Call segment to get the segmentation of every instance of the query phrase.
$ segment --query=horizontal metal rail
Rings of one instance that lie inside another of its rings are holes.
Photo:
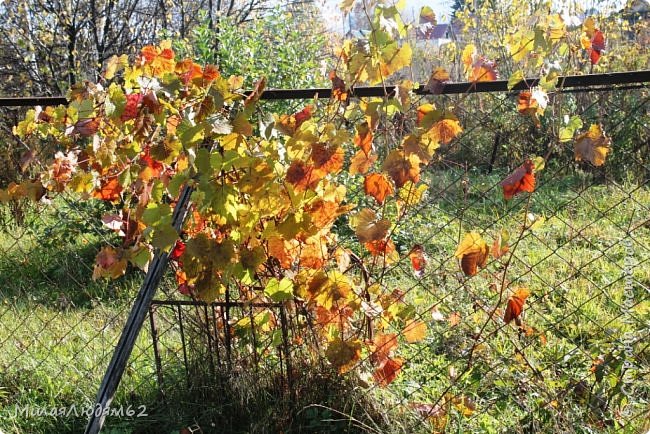
[[[556,88],[558,92],[573,88],[584,88],[584,90],[608,90],[616,88],[602,89],[602,86],[610,86],[650,83],[650,70],[639,70],[637,71],[580,75],[559,76]],[[529,78],[521,81],[509,89],[507,80],[479,82],[466,82],[446,83],[442,84],[439,94],[449,95],[456,94],[515,91],[528,89],[539,84],[540,78]],[[260,98],[264,100],[288,100],[320,98],[331,98],[332,88],[307,88],[305,89],[266,89]],[[67,104],[67,99],[62,96],[34,96],[30,97],[0,97],[0,106],[11,107],[26,106]],[[384,97],[394,95],[396,86],[361,86],[350,89],[350,94],[354,97]],[[427,89],[421,87],[413,91],[419,95],[427,95],[431,94]],[[245,91],[246,96],[252,91]]]

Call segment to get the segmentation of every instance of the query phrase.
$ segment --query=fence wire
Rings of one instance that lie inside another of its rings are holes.
[[[540,126],[515,111],[516,94],[498,93],[421,97],[414,104],[433,100],[438,107],[453,109],[463,126],[463,134],[439,149],[422,174],[426,195],[397,221],[391,235],[400,259],[389,264],[358,250],[346,215],[336,222],[341,247],[353,249],[365,262],[370,280],[408,308],[401,326],[385,321],[388,305],[366,309],[364,321],[371,320],[375,335],[396,335],[401,363],[400,374],[387,386],[370,380],[375,369],[370,351],[339,380],[323,370],[314,375],[312,367],[327,366],[327,358],[310,331],[314,321],[299,304],[241,304],[235,291],[217,304],[191,301],[178,293],[172,270],[168,270],[131,357],[105,427],[116,432],[160,432],[172,426],[196,432],[275,432],[286,430],[310,432],[644,432],[650,429],[650,351],[648,343],[650,311],[650,95],[649,89],[612,89],[553,94]],[[108,206],[63,194],[46,205],[0,204],[0,428],[5,432],[82,432],[99,386],[143,276],[135,269],[116,282],[91,280],[94,258],[101,245],[118,241],[99,223]],[[573,141],[558,141],[566,117],[579,114],[585,124],[598,123],[612,140],[612,151],[602,167],[574,161]],[[464,234],[473,230],[489,240],[508,231],[510,251],[473,276],[464,275],[454,254]],[[535,193],[504,201],[500,182],[532,154],[547,157],[544,169],[537,173]],[[525,286],[529,290],[519,327],[503,320],[509,294]],[[426,338],[412,344],[404,333],[404,322],[415,320],[426,324]],[[408,252],[420,245],[428,260],[423,273],[414,273]],[[362,412],[334,390],[347,386],[362,393],[349,396],[369,402]],[[282,401],[280,413],[264,419],[249,408]],[[371,203],[350,177],[348,201],[363,206]],[[28,415],[31,410],[76,407],[77,415]],[[3,157],[13,176],[20,176],[20,150]],[[360,267],[350,267],[351,278],[363,279]],[[392,129],[399,130],[399,120],[390,120]],[[9,169],[1,182],[9,182]]]

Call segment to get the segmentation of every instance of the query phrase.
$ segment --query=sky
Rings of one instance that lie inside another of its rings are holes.
[[[406,0],[406,6],[404,12],[404,17],[405,21],[413,21],[414,17],[418,16],[421,7],[426,5],[431,7],[434,11],[439,23],[449,22],[451,11],[452,0]],[[344,32],[343,16],[339,8],[341,0],[315,0],[321,10],[328,29],[342,33]],[[586,10],[592,8],[612,8],[618,10],[627,2],[624,0],[553,0],[554,7],[561,10],[568,5],[578,3]]]

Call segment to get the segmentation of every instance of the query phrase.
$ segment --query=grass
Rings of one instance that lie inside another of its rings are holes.
[[[518,198],[505,204],[496,186],[501,175],[468,174],[468,195],[462,184],[465,174],[449,171],[427,173],[430,189],[422,210],[400,221],[393,237],[403,257],[414,243],[422,243],[430,259],[425,278],[416,281],[406,260],[397,263],[385,275],[387,284],[405,290],[415,312],[429,325],[425,341],[400,347],[400,356],[407,360],[401,375],[388,389],[366,388],[351,375],[342,383],[325,369],[300,368],[294,401],[289,400],[282,382],[270,375],[263,381],[249,372],[232,377],[211,376],[211,384],[199,371],[190,373],[190,387],[183,386],[189,376],[181,368],[180,331],[171,313],[160,313],[160,342],[167,401],[160,400],[149,327],[144,328],[116,397],[116,404],[147,405],[148,418],[108,418],[108,432],[171,432],[196,423],[207,432],[271,432],[279,430],[299,432],[428,432],[445,422],[448,432],[642,432],[646,423],[650,390],[647,380],[650,358],[646,337],[650,307],[646,289],[650,284],[650,226],[647,222],[650,189],[632,184],[593,185],[588,175],[555,179],[544,171],[527,211],[539,219],[534,228],[523,233],[505,279],[511,287],[526,286],[531,290],[523,322],[533,329],[528,337],[512,326],[503,327],[500,310],[491,321],[488,313],[498,300],[498,293],[489,288],[503,279],[504,263],[493,261],[474,278],[464,279],[453,256],[460,234],[476,229],[488,240],[504,228],[516,239],[525,216],[526,202]],[[137,271],[114,283],[90,280],[92,260],[106,236],[87,223],[102,210],[69,203],[56,205],[56,212],[29,214],[25,226],[0,235],[0,427],[5,433],[80,432],[86,418],[30,418],[14,414],[20,406],[59,407],[92,402],[142,276]],[[424,422],[405,409],[416,403],[439,403],[447,414]],[[467,366],[467,355],[484,323],[486,338],[476,347],[473,363]],[[626,374],[627,397],[621,393],[621,372],[624,359],[638,366]],[[611,355],[604,363],[601,381],[592,370],[594,360]],[[620,339],[627,333],[638,341],[627,355]],[[432,320],[431,311],[433,305],[447,320]],[[625,305],[630,290],[636,303]],[[458,315],[458,325],[448,322],[452,314]],[[632,281],[624,276],[631,264]],[[622,417],[621,410],[637,416]]]

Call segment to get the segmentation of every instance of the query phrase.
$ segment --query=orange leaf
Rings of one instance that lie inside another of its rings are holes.
[[[203,72],[203,79],[207,81],[212,81],[220,77],[220,72],[217,66],[215,65],[209,64],[204,67]]]
[[[325,228],[332,224],[336,218],[340,215],[339,208],[339,203],[331,201],[326,201],[322,199],[318,199],[309,206],[307,210],[310,213],[311,221],[317,228]]]
[[[150,154],[150,148],[151,147],[147,146],[141,155],[140,163],[144,166],[143,170],[140,172],[139,176],[143,181],[147,182],[152,179],[160,177],[161,173],[163,172],[164,168],[163,164],[158,161],[153,159]]]
[[[310,157],[314,164],[315,171],[317,176],[323,177],[328,174],[334,174],[340,171],[343,166],[345,155],[343,149],[339,146],[328,145],[328,144],[319,142],[312,144],[312,151]]]
[[[535,191],[535,177],[533,173],[534,163],[529,159],[515,170],[499,184],[502,186],[505,199],[508,200],[517,194],[525,191],[531,193]]]
[[[461,323],[461,317],[459,313],[458,312],[454,312],[449,315],[448,320],[450,324],[451,327],[453,327]]]
[[[286,179],[289,183],[293,184],[297,191],[302,191],[315,188],[316,186],[322,178],[320,171],[315,171],[313,165],[308,165],[304,162],[300,160],[294,160],[287,171]]]
[[[596,29],[593,37],[591,40],[591,47],[588,51],[590,56],[590,60],[593,65],[597,64],[601,56],[601,52],[605,50],[605,39],[604,35],[600,30]]]
[[[426,323],[416,320],[412,320],[407,324],[403,330],[404,336],[408,343],[413,343],[418,342],[422,340],[426,337],[427,332],[427,328]]]
[[[450,79],[449,73],[444,69],[439,67],[434,70],[431,75],[428,82],[425,87],[430,93],[435,94],[440,94],[444,87],[444,83]]]
[[[384,364],[373,373],[373,377],[380,386],[384,387],[388,385],[395,380],[401,369],[403,365],[404,360],[400,358],[389,358]]]
[[[362,149],[367,156],[371,151],[373,138],[373,134],[367,122],[364,122],[356,126],[356,133],[354,139],[354,144]]]
[[[379,240],[366,242],[364,245],[373,256],[387,256],[395,251],[395,246],[391,239],[386,240]]]
[[[96,257],[93,273],[93,279],[95,280],[100,277],[106,277],[116,279],[125,273],[127,265],[127,260],[122,257],[122,253],[111,247],[103,247]]]
[[[332,70],[329,74],[329,77],[332,82],[332,98],[339,101],[343,102],[347,100],[349,95],[344,82],[341,78],[337,76],[336,71]]]
[[[517,325],[521,325],[519,317],[523,311],[523,308],[525,301],[530,294],[529,290],[525,288],[519,288],[514,293],[508,300],[506,310],[504,316],[504,322],[507,324],[511,322],[514,319]]]
[[[396,334],[379,334],[375,336],[371,346],[372,352],[370,357],[373,362],[374,363],[379,366],[385,363],[389,358],[392,351],[397,347],[398,343]]]
[[[507,253],[509,249],[507,242],[507,232],[505,232],[505,237],[502,230],[494,239],[491,251],[493,258],[497,259],[501,257]]]
[[[391,182],[384,173],[373,173],[365,176],[364,185],[365,194],[374,197],[380,205],[383,204],[386,197],[393,194],[394,190]]]
[[[281,115],[278,122],[276,126],[280,131],[289,136],[293,136],[295,132],[299,129],[301,125],[312,117],[313,105],[308,105],[302,109],[302,110],[291,115]]]
[[[480,82],[493,81],[497,80],[498,76],[496,69],[496,64],[482,57],[476,61],[472,67],[471,72],[469,77],[469,81],[474,82]]]
[[[461,260],[461,268],[466,276],[473,276],[477,273],[478,267],[484,268],[487,262],[490,250],[487,244],[477,232],[471,232],[466,234],[455,252],[455,256]]]
[[[112,177],[107,179],[103,179],[101,182],[100,188],[93,192],[93,197],[99,199],[113,202],[119,200],[122,188],[117,177]]]
[[[263,77],[256,82],[253,90],[249,94],[245,100],[244,103],[245,108],[249,108],[258,102],[265,88],[266,84],[266,79],[267,78]]]
[[[458,120],[454,119],[444,118],[434,123],[431,128],[430,133],[434,140],[440,143],[444,144],[448,144],[462,132],[462,128]]]
[[[397,188],[401,188],[408,181],[415,183],[419,182],[420,176],[420,168],[419,166],[420,160],[414,153],[406,157],[402,151],[394,150],[386,157],[382,168],[387,172],[394,181]]]
[[[362,149],[355,154],[350,163],[349,171],[350,175],[361,174],[365,174],[376,161],[378,156],[372,153],[366,154]]]
[[[419,278],[423,276],[427,261],[424,253],[424,249],[421,244],[414,245],[409,254],[409,256],[415,275]]]
[[[600,166],[604,164],[607,154],[610,150],[611,140],[604,132],[598,124],[592,124],[589,129],[589,130],[577,136],[574,146],[575,161],[581,161],[583,160],[591,162],[595,166]]]

